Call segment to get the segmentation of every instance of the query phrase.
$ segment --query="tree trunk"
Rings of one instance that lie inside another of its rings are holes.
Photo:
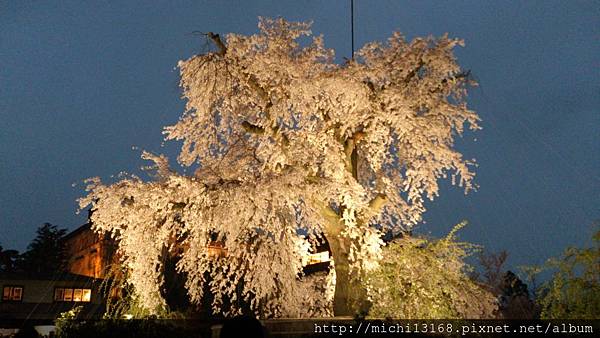
[[[369,304],[366,298],[366,289],[361,283],[360,278],[352,278],[350,269],[349,254],[350,241],[342,236],[331,236],[328,234],[327,238],[332,254],[336,276],[335,290],[333,304],[334,316],[352,316],[364,314],[368,310]]]
[[[350,305],[350,267],[349,265],[347,247],[344,239],[339,236],[328,236],[327,238],[332,254],[336,276],[335,290],[333,304],[334,316],[351,316],[353,312]]]
[[[341,235],[344,226],[339,216],[330,206],[325,203],[321,203],[320,206],[322,214],[325,220],[324,234],[331,250],[336,276],[334,299],[333,304],[335,316],[348,316],[353,314],[349,301],[350,295],[350,268],[348,256],[349,252],[349,241]]]
[[[361,283],[359,278],[352,278],[350,269],[349,252],[351,243],[349,239],[342,236],[342,231],[345,226],[341,218],[342,210],[337,213],[326,203],[321,203],[321,212],[326,221],[325,234],[327,240],[332,254],[336,275],[336,280],[333,304],[334,316],[353,316],[363,314],[368,310],[369,304],[366,298],[366,289]],[[356,145],[362,136],[364,136],[362,132],[356,132],[352,137],[344,141],[344,151],[346,155],[345,165],[347,169],[358,182],[358,174],[358,154]],[[385,196],[378,196],[368,205],[379,210],[385,201]]]
[[[365,311],[365,301],[366,291],[358,278],[352,278],[350,268],[349,256],[350,244],[350,240],[342,235],[342,231],[344,227],[343,223],[339,216],[330,207],[323,209],[323,214],[326,220],[325,235],[332,254],[336,276],[335,290],[333,304],[334,316],[353,316]]]

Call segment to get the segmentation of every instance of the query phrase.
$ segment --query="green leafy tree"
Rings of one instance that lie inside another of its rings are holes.
[[[592,248],[567,248],[561,257],[548,260],[544,268],[554,270],[552,277],[548,282],[542,284],[539,294],[539,303],[541,307],[541,318],[546,319],[600,319],[600,230],[594,234]]]
[[[499,302],[498,317],[505,319],[532,319],[538,316],[537,308],[531,296],[527,285],[516,275],[512,271],[505,269],[505,264],[509,254],[504,250],[497,253],[489,252],[480,252],[478,256],[481,273],[473,273],[472,278],[481,284],[497,298]]]
[[[432,240],[416,237],[405,237],[389,243],[383,250],[383,258],[379,267],[366,275],[370,285],[369,295],[372,305],[368,316],[378,318],[433,319],[468,318],[493,318],[497,307],[495,296],[468,277],[471,268],[464,261],[477,247],[472,244],[456,241],[455,232],[467,224],[464,222],[457,225],[446,237],[439,240]]]
[[[60,229],[56,226],[49,223],[45,223],[37,229],[35,238],[29,245],[27,250],[22,256],[22,266],[25,271],[33,274],[50,275],[60,271],[64,271],[66,258],[65,247],[63,239],[67,232],[67,229]]]
[[[11,272],[16,270],[19,262],[19,252],[16,250],[5,250],[0,244],[0,272]]]

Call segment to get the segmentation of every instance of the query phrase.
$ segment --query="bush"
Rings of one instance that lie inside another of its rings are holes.
[[[71,320],[68,325],[64,326],[57,330],[57,338],[79,338],[83,337],[88,338],[121,337],[134,338],[181,338],[188,337],[193,338],[207,336],[206,333],[204,335],[192,329],[181,326],[177,326],[175,321],[143,319],[145,320],[113,320],[81,321]]]
[[[176,325],[184,323],[183,321],[147,318],[145,319],[134,319],[130,320],[120,319],[88,320],[77,319],[82,307],[77,307],[69,311],[61,314],[55,322],[57,338],[96,338],[113,337],[142,338],[177,338],[192,337],[190,338],[202,337],[196,328],[191,328],[184,325]],[[204,336],[210,336],[205,333]]]
[[[549,259],[544,268],[554,270],[552,278],[541,286],[538,301],[542,310],[541,319],[600,319],[600,231],[597,231],[593,237],[594,245],[590,248],[568,248],[559,259]]]
[[[464,222],[454,227],[448,236],[439,240],[431,240],[415,237],[405,237],[389,243],[383,250],[383,258],[379,267],[368,274],[369,290],[372,305],[368,317],[380,318],[431,319],[492,318],[497,308],[495,297],[467,276],[470,267],[462,261],[477,247],[468,243],[455,242],[455,232],[467,224]]]

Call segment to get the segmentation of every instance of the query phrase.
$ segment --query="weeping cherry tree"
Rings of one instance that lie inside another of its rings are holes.
[[[178,62],[186,110],[176,124],[164,128],[165,139],[182,142],[178,163],[194,172],[183,176],[170,168],[166,156],[144,153],[143,158],[154,161],[155,177],[150,181],[133,176],[122,177],[118,182],[104,184],[97,178],[89,180],[88,194],[79,201],[82,208],[91,207],[94,230],[111,234],[118,242],[124,265],[129,269],[128,281],[134,288],[140,303],[152,313],[166,306],[162,290],[164,256],[178,256],[177,270],[186,276],[186,288],[192,303],[201,304],[207,289],[213,294],[213,310],[233,314],[240,311],[236,302],[243,299],[255,313],[265,317],[300,316],[325,296],[308,291],[302,281],[302,257],[317,240],[326,240],[332,253],[334,290],[327,304],[334,315],[354,315],[368,295],[368,286],[361,281],[364,273],[378,267],[384,232],[401,233],[409,231],[423,218],[425,200],[437,197],[440,179],[449,178],[467,192],[473,188],[472,160],[466,160],[454,147],[454,139],[467,128],[478,129],[478,115],[465,106],[466,87],[473,83],[457,63],[452,50],[463,41],[444,36],[407,40],[396,32],[384,43],[370,42],[343,64],[335,64],[333,51],[324,47],[322,36],[312,36],[309,23],[260,18],[258,33],[250,36],[230,34],[223,38],[213,33],[206,34],[213,46],[212,51]],[[212,255],[208,248],[211,243],[220,243],[226,255]]]

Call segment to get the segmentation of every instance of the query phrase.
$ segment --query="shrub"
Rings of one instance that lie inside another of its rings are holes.
[[[480,318],[492,318],[497,307],[496,301],[493,295],[468,277],[467,273],[471,268],[463,260],[477,247],[472,244],[455,241],[455,232],[467,224],[464,222],[457,225],[445,238],[438,240],[429,240],[417,237],[407,237],[395,240],[387,245],[383,250],[383,258],[379,267],[368,274],[369,290],[372,306],[369,313],[369,317],[382,318],[421,319]]]
[[[134,338],[181,338],[185,337],[194,338],[207,336],[206,332],[203,334],[197,330],[176,325],[178,322],[162,320],[142,319],[144,320],[112,320],[82,321],[70,320],[69,324],[57,330],[57,338],[79,338],[83,337],[88,338],[121,337]]]
[[[555,271],[550,280],[542,285],[539,292],[539,304],[542,310],[541,319],[600,319],[600,231],[597,231],[593,237],[594,246],[588,248],[567,248],[560,258],[550,259],[544,267]]]

